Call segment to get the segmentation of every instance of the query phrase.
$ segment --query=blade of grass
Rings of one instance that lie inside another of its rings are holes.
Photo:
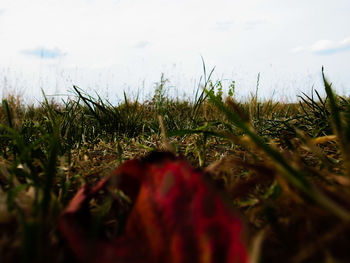
[[[334,93],[331,87],[331,85],[327,80],[324,73],[324,69],[322,66],[322,75],[328,99],[331,112],[331,119],[334,127],[334,131],[338,139],[344,160],[345,169],[345,173],[348,178],[350,178],[350,142],[348,138],[350,137],[346,132],[350,131],[349,125],[350,126],[349,122],[346,122],[346,126],[343,128],[342,118],[339,107],[336,95]],[[347,118],[348,121],[350,119],[348,116]]]
[[[9,125],[10,128],[13,128],[13,125],[11,112],[9,107],[8,102],[5,98],[4,100],[3,98],[2,103],[6,113],[7,118]]]
[[[48,212],[51,198],[51,192],[53,185],[54,179],[56,175],[57,167],[57,162],[59,147],[59,141],[57,137],[58,136],[53,136],[50,141],[49,144],[49,152],[48,159],[47,163],[45,167],[45,178],[43,190],[43,196],[42,203],[43,215],[46,216]]]
[[[335,94],[334,94],[332,89],[324,74],[324,69],[322,66],[322,75],[326,92],[329,99],[329,104],[331,111],[332,120],[334,125],[334,129],[336,133],[339,137],[340,141],[344,140],[343,139],[342,132],[342,126],[340,114],[339,109],[337,105],[337,102]]]
[[[192,113],[192,118],[194,121],[197,117],[198,112],[200,107],[206,99],[209,96],[205,93],[204,89],[206,89],[208,84],[215,69],[215,67],[213,67],[208,76],[208,78],[206,72],[206,68],[204,60],[202,56],[201,55],[203,69],[204,75],[204,84],[203,89],[199,97],[195,101]],[[200,84],[199,82],[196,94],[196,98],[197,98],[197,94],[199,89],[200,89]]]

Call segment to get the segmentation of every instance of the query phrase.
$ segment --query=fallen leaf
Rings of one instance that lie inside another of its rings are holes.
[[[156,152],[141,160],[135,159],[124,163],[107,178],[100,181],[94,188],[90,189],[86,186],[79,190],[59,219],[59,229],[78,259],[84,262],[100,262],[104,263],[115,262],[129,262],[134,263],[143,262],[204,263],[223,262],[232,263],[236,262],[242,263],[248,261],[246,249],[243,237],[243,225],[241,219],[235,214],[230,205],[215,188],[208,175],[191,167],[187,162],[168,153]],[[83,228],[85,217],[89,214],[88,205],[89,200],[106,187],[113,177],[118,179],[118,186],[133,202],[133,206],[128,217],[124,233],[112,241],[101,239],[94,240],[89,237],[87,231]]]

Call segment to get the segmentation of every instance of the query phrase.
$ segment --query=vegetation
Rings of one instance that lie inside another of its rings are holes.
[[[223,94],[222,82],[211,82],[211,73],[207,76],[205,72],[202,84],[198,89],[194,102],[169,98],[165,90],[166,80],[162,77],[153,97],[141,103],[137,99],[131,102],[124,93],[124,101],[115,106],[99,97],[94,98],[74,85],[75,97],[59,103],[45,98],[39,107],[22,105],[20,98],[10,97],[3,99],[0,112],[0,262],[69,262],[74,258],[57,231],[56,224],[58,216],[81,186],[85,184],[94,184],[125,160],[144,155],[153,150],[169,150],[185,157],[196,167],[201,167],[209,172],[232,201],[232,207],[239,210],[247,224],[247,232],[253,262],[349,262],[350,234],[350,99],[336,95],[323,73],[324,87],[328,97],[322,98],[316,90],[311,96],[302,93],[299,103],[285,103],[259,100],[257,94],[252,94],[248,102],[240,102],[234,99],[235,82],[230,85],[228,95]],[[100,231],[111,231],[109,219],[113,213],[110,199],[106,198],[93,204]]]

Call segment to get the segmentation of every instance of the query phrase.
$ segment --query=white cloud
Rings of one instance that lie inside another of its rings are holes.
[[[300,46],[295,48],[291,50],[293,53],[305,52],[310,52],[323,55],[332,54],[345,51],[350,50],[350,36],[349,36],[340,41],[326,40],[320,40],[309,46]]]
[[[302,46],[297,46],[299,47],[296,47],[292,49],[291,50],[292,53],[297,53],[302,52],[308,49],[306,49],[306,48]]]
[[[225,21],[218,21],[216,22],[214,28],[213,26],[213,30],[218,31],[226,31],[230,30],[233,26],[234,25],[234,21],[232,20],[227,20]]]
[[[132,47],[137,48],[144,48],[150,45],[151,43],[147,41],[140,41],[138,42]]]
[[[261,19],[257,19],[249,20],[244,23],[246,31],[247,30],[255,29],[257,26],[262,25],[267,23],[267,20],[265,19],[259,18]]]
[[[51,48],[53,49],[42,47],[36,47],[38,48],[28,49],[22,50],[20,53],[24,55],[30,56],[42,59],[54,59],[58,58],[63,57],[67,54],[63,52],[58,48]]]

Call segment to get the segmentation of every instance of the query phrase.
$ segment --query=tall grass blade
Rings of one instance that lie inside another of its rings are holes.
[[[336,135],[338,135],[340,140],[342,140],[342,126],[341,119],[336,97],[332,90],[331,85],[327,80],[324,73],[324,69],[322,66],[322,75],[326,92],[328,97],[329,105],[331,110],[331,114],[335,132],[336,132]]]
[[[49,143],[49,149],[48,158],[47,162],[45,166],[45,172],[44,177],[45,175],[43,190],[42,209],[44,217],[45,216],[47,215],[49,209],[51,198],[51,193],[54,181],[56,175],[57,165],[57,161],[59,149],[59,141],[57,137],[58,136],[52,136]]]
[[[337,98],[325,76],[323,66],[322,68],[322,75],[327,95],[329,99],[329,104],[331,112],[331,119],[334,127],[334,131],[338,139],[344,160],[345,172],[346,176],[350,179],[350,142],[349,138],[350,138],[349,132],[350,130],[350,126],[349,122],[343,123],[347,126],[344,127],[342,120],[342,117],[347,121],[350,120],[349,111],[345,113],[345,116],[342,116],[341,114]],[[348,110],[350,110],[350,106],[347,106]],[[350,104],[346,101],[347,105]]]
[[[5,99],[3,99],[2,102],[2,104],[5,110],[8,122],[10,128],[14,128],[13,127],[12,115],[8,104],[8,101]]]
[[[200,107],[206,99],[208,96],[205,91],[205,90],[207,87],[213,73],[215,69],[215,67],[213,67],[208,76],[207,78],[207,76],[205,63],[203,57],[201,57],[202,61],[202,65],[204,74],[204,86],[202,87],[200,87],[200,83],[199,82],[196,94],[196,98],[193,109],[192,114],[192,119],[195,120],[197,119],[198,112]],[[199,97],[197,99],[197,94],[200,88],[203,88],[201,92]]]

